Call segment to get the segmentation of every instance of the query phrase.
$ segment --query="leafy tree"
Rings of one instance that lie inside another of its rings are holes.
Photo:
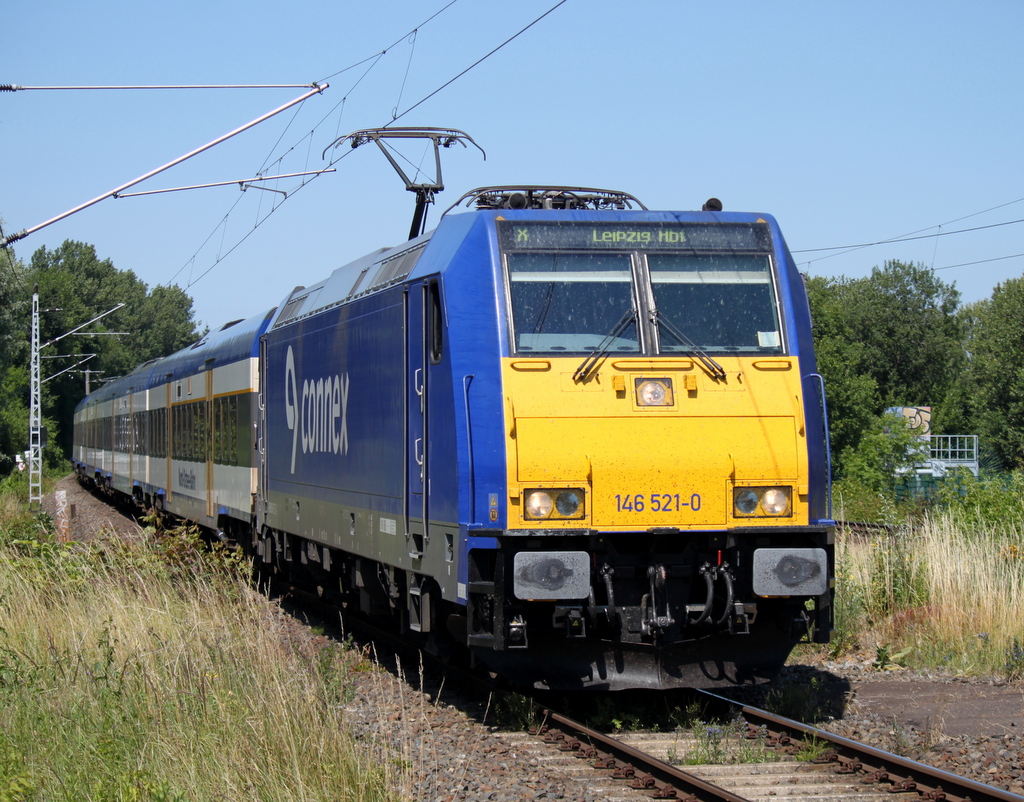
[[[850,465],[855,453],[886,407],[898,406],[933,406],[933,432],[949,432],[951,424],[961,425],[964,419],[962,398],[951,405],[956,414],[946,411],[947,399],[955,400],[961,390],[956,383],[966,364],[962,343],[965,321],[958,313],[959,293],[923,266],[889,261],[865,278],[811,279],[808,283],[819,369],[825,379],[829,402],[832,442],[839,473]]]
[[[27,448],[28,416],[28,363],[30,304],[25,298],[25,265],[14,256],[13,249],[7,248],[0,255],[0,475],[7,473],[16,465],[14,456]],[[25,393],[16,392],[23,385]]]
[[[982,440],[990,445],[1005,466],[1024,467],[1024,278],[1009,280],[995,288],[992,298],[972,306],[973,321],[968,342],[972,360],[971,371],[974,389],[974,413]]]
[[[812,314],[817,365],[825,381],[829,414],[831,446],[839,466],[841,455],[856,447],[865,431],[882,406],[877,381],[859,368],[865,360],[863,344],[853,337],[844,315],[844,284],[832,280],[816,277],[808,280],[808,291]]]
[[[0,449],[22,451],[27,443],[29,378],[28,373],[32,286],[37,284],[43,311],[40,317],[40,342],[44,345],[123,302],[125,306],[75,334],[42,349],[42,356],[97,354],[86,364],[90,369],[102,371],[105,377],[125,374],[143,361],[172,353],[194,341],[202,334],[196,330],[191,299],[178,287],[157,287],[152,291],[131,271],[118,271],[109,259],[100,259],[92,245],[67,240],[56,249],[38,248],[27,267],[19,269],[17,280],[7,278],[15,273],[0,274],[0,368],[5,369],[0,384]],[[52,459],[70,454],[73,410],[85,393],[82,377],[69,373],[43,383],[42,406],[49,433],[49,446],[44,453]],[[76,362],[81,357],[70,357],[42,360],[43,379]],[[100,332],[125,332],[125,336],[89,336]],[[11,469],[0,462],[0,472]]]
[[[941,424],[942,404],[955,376],[964,366],[961,323],[958,317],[959,291],[939,279],[925,266],[888,261],[883,268],[874,268],[869,278],[851,283],[850,305],[847,313],[850,327],[857,339],[865,345],[863,369],[878,382],[884,407],[930,405],[936,408],[933,429]]]
[[[902,416],[888,413],[875,418],[864,435],[857,449],[846,460],[846,478],[876,493],[894,494],[896,487],[897,477],[903,472],[924,462],[928,453],[928,444],[920,438],[920,433],[910,427]]]

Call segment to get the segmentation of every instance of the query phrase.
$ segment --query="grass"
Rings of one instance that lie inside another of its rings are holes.
[[[288,638],[279,608],[250,587],[244,564],[227,551],[207,552],[193,532],[129,541],[100,537],[90,544],[57,544],[47,517],[26,512],[23,476],[0,481],[0,802],[43,800],[375,800],[401,797],[423,758],[408,742],[399,759],[347,736],[344,712],[355,672],[370,670],[363,656],[339,645],[321,647]],[[1024,576],[1024,525],[1019,503],[984,488],[966,488],[967,504],[950,504],[874,538],[841,536],[837,543],[837,632],[828,648],[833,656],[873,654],[876,669],[940,668],[950,673],[1024,679]],[[745,760],[764,759],[763,743],[740,737],[730,724],[706,723],[690,710],[675,728],[693,730],[697,745],[684,761],[712,762],[732,740]],[[772,700],[795,718],[814,719],[798,712],[819,704],[814,686]],[[537,712],[520,697],[496,700],[496,715],[512,720],[535,720]],[[634,729],[632,713],[596,703],[591,715],[610,719],[617,729]]]
[[[686,765],[719,764],[724,763],[754,763],[773,762],[779,760],[779,755],[767,745],[768,734],[766,728],[759,728],[751,737],[747,737],[747,725],[741,718],[726,722],[697,722],[692,727],[694,745],[692,750],[676,762]]]
[[[1015,680],[1024,676],[1024,622],[1018,612],[1024,608],[1024,545],[1017,521],[986,523],[960,509],[954,508],[924,515],[911,526],[867,539],[853,536],[841,537],[837,544],[837,634],[830,648],[835,656],[859,650],[874,651],[876,668],[908,667],[945,670],[953,674],[997,676]]]
[[[278,607],[249,587],[243,567],[226,553],[209,554],[188,536],[130,543],[104,537],[89,545],[52,543],[37,520],[0,504],[0,684],[0,800],[375,800],[391,798],[395,770],[356,747],[344,731],[344,711],[353,671],[366,668],[359,655],[339,646],[296,645],[286,634]]]

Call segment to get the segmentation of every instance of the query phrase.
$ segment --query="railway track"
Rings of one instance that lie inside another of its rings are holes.
[[[1023,797],[912,761],[764,711],[736,704],[712,693],[701,694],[716,706],[737,708],[746,726],[746,736],[776,753],[768,761],[680,766],[675,760],[691,746],[678,735],[642,734],[610,736],[548,709],[543,723],[533,734],[555,749],[585,761],[600,774],[619,783],[623,790],[622,799],[637,798],[637,793],[655,799],[684,799],[694,802],[777,802],[781,797],[805,800],[892,800],[943,802],[1022,802]],[[808,760],[795,759],[794,755],[812,745],[816,757]]]
[[[708,742],[682,733],[634,733],[609,735],[535,702],[543,711],[543,724],[526,733],[503,732],[499,735],[521,752],[531,754],[530,762],[588,785],[594,798],[607,802],[628,802],[639,799],[682,799],[691,802],[776,802],[788,798],[818,802],[855,799],[859,802],[1024,802],[1024,797],[902,757],[705,691],[697,691],[704,710],[712,720],[741,720],[742,738],[752,745],[738,761],[734,755],[707,756]],[[363,620],[356,625],[367,635],[411,659],[413,655],[465,689],[475,686],[484,698],[501,688],[493,679],[456,664],[439,661],[410,647],[409,643]],[[700,765],[680,765],[703,748]]]

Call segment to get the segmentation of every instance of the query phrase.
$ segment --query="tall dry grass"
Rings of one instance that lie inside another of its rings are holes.
[[[0,800],[375,800],[388,798],[391,780],[384,766],[354,748],[341,723],[351,672],[362,668],[359,655],[340,647],[305,648],[287,635],[277,607],[250,587],[240,566],[224,556],[212,560],[187,539],[158,545],[110,540],[86,547],[43,543],[0,529]]]
[[[981,674],[1018,678],[1024,675],[1024,555],[1018,521],[987,525],[962,510],[953,508],[924,517],[913,526],[871,538],[846,536],[837,543],[839,632],[833,649],[874,648],[881,666],[892,660],[911,666],[946,669],[957,674]]]

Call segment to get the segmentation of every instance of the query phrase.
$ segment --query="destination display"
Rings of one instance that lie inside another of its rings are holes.
[[[504,250],[564,249],[673,250],[730,251],[770,251],[770,238],[767,224],[725,223],[613,223],[498,221],[499,241]]]

